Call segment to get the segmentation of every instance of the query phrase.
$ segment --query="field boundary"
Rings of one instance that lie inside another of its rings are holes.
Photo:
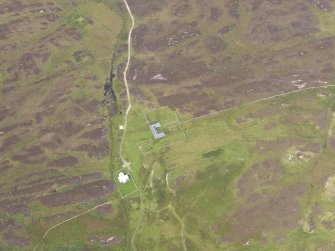
[[[196,117],[189,119],[181,121],[181,123],[185,123],[203,119],[217,115],[225,112],[228,111],[236,109],[253,104],[277,98],[285,96],[292,94],[299,93],[305,91],[311,90],[324,88],[326,89],[329,87],[335,87],[335,84],[331,84],[333,85],[329,85],[317,86],[309,87],[302,89],[292,91],[279,94],[256,100],[239,105],[224,109],[210,113]]]
[[[161,149],[163,148],[170,147],[177,144],[182,143],[186,141],[187,141],[187,137],[185,132],[180,121],[179,122],[179,118],[178,120],[173,122],[173,123],[177,123],[180,129],[182,134],[183,134],[184,139],[165,145],[162,146]]]
[[[150,125],[149,119],[148,118],[146,114],[157,111],[164,109],[169,108],[169,106],[166,106],[162,107],[154,109],[149,110],[145,112],[143,112],[143,114],[148,125]],[[174,121],[172,122],[176,122],[178,121]]]
[[[134,193],[140,190],[136,183],[134,178],[133,177],[133,176],[128,168],[124,167],[118,170],[119,171],[114,172],[113,177],[114,181],[119,192],[121,196],[121,199],[125,198]],[[115,173],[116,175],[121,172],[123,172],[121,171],[126,169],[128,172],[129,170],[129,174],[131,178],[131,180],[135,186],[136,188],[136,190],[132,191],[129,193],[125,195],[123,195],[120,188],[118,184],[119,183],[116,177],[115,178]]]
[[[176,123],[178,126],[183,136],[183,139],[172,143],[161,146],[160,149],[167,148],[165,147],[170,147],[177,144],[187,141],[187,137],[182,125],[181,121],[179,119],[177,112],[172,110],[176,118],[176,120],[170,121],[162,125],[163,128],[164,126]],[[143,112],[143,114],[148,125],[150,125],[150,122],[148,117],[147,114],[165,109],[170,108],[170,106],[164,106],[158,108],[149,110],[145,112]]]

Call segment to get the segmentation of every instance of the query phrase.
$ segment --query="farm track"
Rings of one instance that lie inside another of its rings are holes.
[[[131,112],[132,105],[131,101],[129,88],[127,79],[127,75],[130,64],[131,58],[131,39],[133,30],[135,26],[135,20],[127,1],[128,0],[124,0],[124,2],[130,17],[131,17],[132,23],[131,27],[128,34],[128,55],[127,62],[126,66],[124,70],[123,76],[126,89],[128,104],[128,106],[125,114],[124,123],[123,127],[124,127],[123,133],[120,144],[120,159],[122,160],[123,166],[129,168],[129,164],[126,160],[123,155],[123,150],[124,142],[126,134],[128,122],[128,117],[130,110]]]
[[[132,107],[129,90],[127,78],[127,73],[129,68],[131,56],[131,37],[135,24],[135,20],[133,16],[130,8],[128,4],[127,0],[123,0],[132,21],[132,25],[129,31],[128,38],[128,58],[126,66],[124,72],[124,78],[126,90],[127,92],[128,106],[127,110],[125,114],[125,118],[124,129],[122,138],[120,146],[120,157],[124,165],[127,166],[127,162],[123,156],[123,150],[122,152],[124,141],[125,136],[126,134],[127,122],[128,115]],[[34,248],[33,251],[36,251],[51,231],[56,228],[62,225],[79,217],[89,213],[101,207],[112,204],[110,200],[109,202],[105,202],[85,211],[81,213],[71,217],[49,228],[45,233],[41,239]]]

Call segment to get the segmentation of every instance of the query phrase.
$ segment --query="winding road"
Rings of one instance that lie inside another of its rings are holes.
[[[127,78],[127,74],[129,69],[131,58],[131,42],[132,34],[135,24],[135,20],[127,1],[128,0],[124,0],[124,2],[130,17],[131,17],[132,24],[128,34],[128,56],[126,66],[124,70],[123,77],[125,85],[127,95],[128,105],[125,115],[124,119],[124,123],[123,127],[124,127],[123,133],[120,144],[120,158],[122,161],[124,167],[130,168],[130,163],[126,161],[125,157],[123,155],[123,149],[126,133],[128,122],[128,117],[130,110],[131,112],[132,105],[131,101],[129,88]]]

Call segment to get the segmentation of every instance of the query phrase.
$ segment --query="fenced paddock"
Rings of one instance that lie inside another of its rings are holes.
[[[129,169],[124,167],[117,171],[113,173],[113,178],[119,192],[122,198],[123,198],[127,197],[137,192],[139,189]],[[128,175],[129,176],[129,180],[128,182],[124,184],[120,183],[118,179],[118,175],[120,172],[124,172],[123,173]]]
[[[152,136],[154,147],[157,148],[162,148],[167,147],[186,141],[187,138],[183,128],[179,120],[177,113],[169,106],[164,107],[148,111],[143,113],[146,121],[148,125],[148,131],[149,129],[149,125],[157,123],[161,124],[160,130],[166,134],[165,138],[155,139]]]

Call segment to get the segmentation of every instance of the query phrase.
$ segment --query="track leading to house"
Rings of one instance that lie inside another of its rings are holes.
[[[123,127],[124,127],[123,133],[120,144],[120,159],[122,160],[123,166],[129,168],[130,163],[127,162],[123,155],[123,149],[126,133],[128,122],[128,117],[129,113],[131,110],[132,106],[131,101],[129,88],[127,79],[127,75],[130,64],[131,58],[131,44],[132,34],[135,24],[135,20],[128,3],[127,0],[123,0],[125,4],[127,10],[131,18],[132,24],[128,34],[128,56],[126,66],[124,70],[123,76],[126,89],[128,104],[128,106],[125,114],[124,123]]]

